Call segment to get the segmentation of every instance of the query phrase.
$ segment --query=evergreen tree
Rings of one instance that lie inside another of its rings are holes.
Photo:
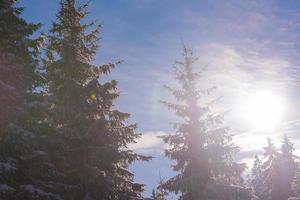
[[[152,193],[152,197],[150,197],[154,200],[166,200],[166,195],[168,194],[167,192],[162,186],[164,182],[164,181],[160,175],[158,183],[158,187],[155,189],[157,190],[153,189]]]
[[[297,163],[295,162],[295,158],[293,154],[294,149],[293,145],[289,139],[286,135],[284,135],[283,142],[281,148],[281,154],[279,155],[278,162],[278,172],[276,175],[276,177],[278,184],[277,194],[274,194],[278,200],[287,200],[288,198],[293,196],[292,185],[297,169]]]
[[[263,192],[260,197],[262,199],[269,200],[273,199],[274,194],[276,189],[276,182],[277,170],[277,159],[279,154],[270,138],[268,138],[267,141],[267,146],[262,149],[264,149],[263,158],[264,156],[264,161],[262,164],[262,178],[264,183]]]
[[[66,184],[76,187],[62,196],[66,199],[90,199],[117,200],[128,199],[132,196],[138,196],[142,185],[133,184],[133,174],[127,170],[128,165],[136,160],[146,160],[150,158],[136,154],[127,148],[128,144],[134,142],[140,136],[136,131],[136,124],[127,125],[126,121],[130,115],[114,109],[114,100],[120,96],[117,87],[117,81],[113,80],[106,82],[100,81],[104,75],[109,74],[119,62],[106,64],[99,66],[91,64],[98,48],[98,35],[100,27],[93,22],[85,24],[81,21],[87,16],[87,4],[77,6],[75,0],[61,0],[59,12],[50,32],[46,52],[47,57],[44,62],[47,73],[48,96],[51,103],[49,110],[49,120],[51,127],[58,132],[58,141],[52,155],[56,165],[65,175]]]
[[[42,94],[35,92],[37,86],[41,86],[41,75],[37,69],[38,63],[38,50],[42,38],[32,39],[32,34],[37,31],[40,25],[28,23],[19,16],[22,14],[23,8],[16,7],[16,0],[0,0],[0,55],[1,62],[0,71],[0,87],[5,89],[0,94],[1,103],[5,110],[0,110],[3,115],[10,112],[18,112],[15,120],[10,119],[3,123],[0,132],[0,199],[31,199],[35,200],[40,199],[60,199],[59,195],[51,192],[54,190],[52,186],[58,174],[50,161],[47,150],[47,145],[49,129],[44,123],[41,105]],[[10,103],[7,106],[6,102]],[[5,126],[10,123],[8,127]]]
[[[166,200],[167,193],[168,192],[164,190],[163,187],[158,187],[156,191],[156,200]],[[161,183],[162,185],[162,182]]]
[[[162,187],[158,187],[157,190],[153,189],[151,195],[150,199],[151,198],[153,200],[166,200],[165,196],[168,194],[163,190],[163,189]]]
[[[158,199],[155,197],[157,197],[155,189],[152,189],[151,197],[149,197],[153,200],[154,200]]]
[[[29,38],[41,25],[28,23],[23,19],[20,16],[24,8],[16,7],[16,0],[1,0],[0,3],[0,90],[1,88],[0,99],[1,106],[0,110],[1,114],[0,119],[0,128],[5,126],[11,120],[12,114],[17,112],[20,108],[21,103],[24,102],[25,93],[31,90],[35,87],[38,79],[35,72],[36,66],[36,57],[38,52],[38,48],[40,40],[38,39],[31,39]]]
[[[0,111],[1,115],[0,116],[0,128],[4,128],[12,119],[14,113],[18,110],[18,106],[20,103],[22,91],[18,87],[18,83],[15,71],[16,71],[16,67],[14,63],[13,62],[13,57],[3,53],[0,53],[0,92],[1,90],[0,99],[0,105],[1,103]]]
[[[300,173],[299,162],[295,163],[297,164],[297,170],[295,172],[295,176],[292,183],[292,187],[293,195],[295,198],[295,200],[296,200],[300,199]],[[300,158],[298,157],[297,157],[298,159]]]
[[[171,192],[179,193],[181,199],[187,200],[232,199],[231,195],[239,193],[237,187],[231,187],[233,183],[239,185],[242,181],[240,176],[245,166],[233,161],[233,155],[238,151],[237,147],[233,145],[231,136],[228,132],[228,127],[223,126],[223,116],[217,113],[213,113],[211,107],[207,104],[203,102],[204,97],[212,91],[212,89],[204,90],[199,90],[198,85],[201,76],[201,72],[194,72],[193,65],[197,60],[193,55],[192,51],[184,47],[183,56],[185,60],[175,62],[174,68],[175,78],[179,84],[178,90],[167,86],[167,88],[179,103],[162,102],[170,109],[174,111],[183,121],[179,123],[174,123],[175,134],[168,135],[163,137],[164,142],[168,144],[169,148],[165,150],[165,155],[175,161],[172,169],[179,173],[162,184],[163,188]],[[222,193],[220,187],[224,190]]]
[[[263,199],[264,185],[264,184],[262,176],[262,162],[260,158],[256,154],[254,164],[253,166],[251,175],[250,184],[253,188],[255,192],[255,195],[261,199]]]
[[[294,149],[292,144],[286,135],[284,136],[283,143],[281,147],[281,152],[278,152],[275,147],[270,138],[268,138],[268,145],[264,149],[264,157],[263,162],[256,160],[255,164],[253,168],[253,174],[252,185],[255,190],[256,194],[260,199],[265,200],[286,200],[290,197],[294,196],[292,188],[293,183],[295,179],[295,175],[298,167],[293,154]]]

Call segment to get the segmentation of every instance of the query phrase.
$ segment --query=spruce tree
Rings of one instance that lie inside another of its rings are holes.
[[[56,165],[65,176],[66,184],[76,187],[62,196],[66,199],[90,199],[117,200],[128,199],[132,196],[139,196],[137,189],[143,186],[133,183],[133,175],[127,168],[129,164],[137,160],[148,160],[149,157],[138,155],[127,148],[128,144],[134,142],[140,136],[136,131],[137,124],[126,125],[126,121],[130,115],[119,111],[114,108],[114,102],[119,96],[116,79],[105,82],[101,79],[112,71],[119,62],[106,64],[99,66],[92,64],[98,48],[100,26],[94,23],[82,23],[88,14],[87,10],[88,4],[76,5],[76,0],[61,0],[59,13],[50,31],[44,64],[47,72],[48,97],[51,104],[49,108],[49,121],[52,128],[59,133],[57,146],[53,152],[53,159]]]
[[[264,182],[262,176],[262,162],[258,155],[256,155],[255,158],[254,164],[252,169],[250,181],[250,185],[252,186],[256,196],[260,198],[258,199],[263,199],[264,189]]]
[[[276,189],[277,182],[276,184],[277,168],[277,162],[278,156],[279,154],[270,138],[268,138],[267,141],[267,146],[262,149],[264,149],[263,158],[264,156],[264,161],[262,164],[262,176],[264,184],[262,196],[260,198],[268,200],[273,200],[273,197]]]
[[[260,199],[267,200],[286,200],[295,195],[293,191],[293,183],[295,183],[296,172],[298,171],[298,166],[295,160],[293,153],[294,148],[288,137],[285,134],[281,148],[281,152],[277,151],[275,147],[270,138],[268,138],[268,145],[264,149],[263,158],[262,162],[257,160],[253,168],[253,174],[252,185],[255,190],[256,194]]]
[[[2,115],[6,115],[7,112],[15,112],[15,120],[11,118],[1,125],[0,134],[0,199],[31,199],[35,200],[50,199],[60,199],[59,195],[51,192],[54,190],[52,186],[58,174],[50,161],[47,149],[48,134],[50,130],[43,120],[44,114],[41,104],[42,95],[36,91],[36,87],[42,87],[41,76],[38,69],[38,52],[41,41],[40,37],[36,39],[32,39],[32,34],[36,32],[41,25],[28,23],[20,17],[24,9],[16,6],[17,1],[13,0],[1,0],[0,3],[0,72],[1,93],[0,95],[1,103],[5,110],[0,110]],[[7,106],[6,102],[10,103]]]
[[[12,115],[20,110],[21,105],[24,101],[25,93],[32,90],[35,87],[38,79],[36,71],[36,57],[38,52],[38,48],[40,40],[36,39],[30,39],[30,36],[41,26],[38,24],[28,23],[23,19],[20,16],[24,9],[16,6],[16,0],[1,0],[0,3],[0,87],[1,91],[0,98],[1,107],[0,110],[1,114],[0,119],[0,128],[3,128],[12,119]]]
[[[295,177],[298,166],[295,160],[295,156],[293,154],[294,149],[293,145],[289,139],[285,134],[284,136],[281,148],[281,153],[278,158],[278,172],[276,175],[276,179],[278,183],[278,186],[277,193],[274,194],[275,198],[274,199],[286,200],[294,195],[292,189],[292,184]]]
[[[162,186],[164,183],[164,181],[162,177],[160,175],[159,177],[158,186],[157,188],[152,190],[152,194],[151,198],[154,200],[165,200],[168,193],[167,192]]]
[[[155,200],[166,200],[167,193],[168,192],[164,190],[163,187],[158,186],[157,190],[156,191],[156,196]],[[160,182],[160,184],[163,184],[163,182]]]
[[[300,173],[299,162],[300,161],[296,162],[297,166],[297,170],[295,172],[295,176],[292,183],[292,187],[293,195],[295,198],[295,200],[296,200],[300,199]],[[298,159],[300,158],[298,157],[297,157]]]
[[[156,200],[156,193],[155,189],[152,189],[151,196],[150,198],[153,200]]]
[[[166,105],[168,109],[173,110],[177,116],[181,118],[181,122],[173,123],[175,133],[163,137],[164,142],[169,146],[165,151],[166,156],[175,161],[175,163],[172,167],[178,174],[162,184],[162,187],[167,190],[179,194],[179,199],[189,200],[230,199],[233,193],[238,194],[237,187],[230,187],[234,184],[242,184],[241,176],[244,166],[233,161],[233,155],[238,151],[237,147],[233,145],[231,136],[228,131],[228,127],[223,125],[223,115],[213,112],[211,107],[208,103],[204,103],[203,99],[207,98],[212,89],[204,90],[198,86],[203,71],[195,72],[193,66],[197,60],[193,55],[192,51],[184,47],[183,52],[183,61],[176,61],[174,67],[175,80],[178,81],[178,88],[166,87],[177,100],[176,104],[164,101],[162,103]],[[224,189],[221,192],[220,188]]]
[[[0,116],[0,128],[4,128],[12,119],[14,113],[18,110],[18,106],[20,103],[22,91],[18,87],[18,82],[15,71],[16,71],[16,67],[14,63],[12,62],[13,60],[13,56],[9,56],[2,53],[0,55],[0,92],[1,90],[0,99],[0,105],[1,103],[0,111],[1,115]]]
[[[153,200],[166,200],[165,196],[168,194],[161,188],[163,187],[159,187],[155,190],[154,188],[152,191],[150,199]]]

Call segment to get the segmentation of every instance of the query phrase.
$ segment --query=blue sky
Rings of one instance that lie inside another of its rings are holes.
[[[187,1],[177,0],[91,0],[90,13],[89,19],[96,19],[103,27],[101,34],[101,47],[94,63],[99,64],[120,59],[125,61],[112,73],[111,78],[118,79],[121,95],[115,106],[133,115],[130,121],[139,123],[139,129],[144,135],[137,145],[132,147],[137,151],[156,156],[151,163],[138,163],[131,167],[136,174],[137,181],[147,183],[147,195],[159,180],[159,171],[162,177],[169,177],[172,173],[169,169],[170,162],[163,157],[163,145],[156,139],[157,135],[173,132],[168,122],[175,120],[174,116],[159,104],[159,100],[170,98],[163,88],[164,84],[173,84],[171,72],[173,62],[181,56],[182,41],[194,49],[196,55],[200,57],[197,67],[207,65],[208,69],[204,80],[199,83],[199,88],[214,85],[218,87],[216,96],[222,96],[221,101],[215,106],[218,111],[230,110],[226,121],[235,137],[236,143],[242,147],[238,159],[246,161],[261,149],[269,132],[251,129],[247,124],[240,120],[240,113],[236,106],[241,97],[262,89],[271,91],[285,100],[287,107],[286,115],[279,128],[271,133],[273,138],[279,140],[280,136],[285,133],[292,138],[296,146],[300,146],[298,130],[300,124],[298,118],[299,81],[300,19],[300,1],[294,0],[267,0],[263,1],[255,0],[191,0]],[[55,14],[58,8],[58,0],[24,0],[20,3],[25,6],[24,18],[32,22],[40,22],[44,25],[42,30],[46,32],[55,18]]]

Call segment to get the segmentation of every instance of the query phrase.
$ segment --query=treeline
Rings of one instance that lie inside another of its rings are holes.
[[[175,98],[175,103],[162,101],[163,103],[181,119],[180,123],[173,123],[175,134],[164,136],[162,138],[169,148],[165,150],[165,155],[174,161],[173,170],[177,172],[177,175],[159,184],[157,191],[153,191],[153,199],[160,200],[164,200],[169,192],[176,193],[179,200],[293,200],[300,199],[300,179],[299,157],[293,154],[294,149],[293,145],[287,136],[283,134],[281,149],[279,150],[275,147],[270,138],[267,139],[267,146],[263,148],[263,154],[255,156],[255,162],[250,173],[245,180],[245,173],[246,165],[243,163],[237,163],[234,158],[240,148],[233,143],[229,128],[223,124],[223,114],[215,113],[211,106],[215,100],[213,100],[207,104],[205,100],[216,88],[200,89],[197,84],[203,75],[203,71],[195,72],[192,65],[198,60],[190,49],[183,47],[183,59],[175,62],[174,67],[175,79],[178,83],[176,87],[165,86]]]
[[[81,22],[87,15],[87,4],[77,6],[75,0],[61,0],[60,9],[54,22],[48,34],[32,39],[41,24],[29,24],[20,16],[24,8],[17,8],[15,0],[0,0],[0,31],[1,77],[1,103],[5,110],[1,111],[1,115],[6,116],[1,128],[0,153],[0,194],[2,199],[29,200],[33,199],[44,200],[49,199],[53,200],[64,199],[72,200],[105,199],[132,199],[139,195],[143,185],[133,182],[133,175],[128,169],[128,165],[137,160],[147,160],[151,158],[135,153],[126,147],[140,136],[136,131],[136,124],[126,124],[129,114],[114,109],[113,104],[119,95],[117,88],[117,81],[113,80],[108,82],[98,81],[113,70],[119,62],[106,64],[98,66],[92,64],[95,55],[99,45],[99,38],[100,26],[93,22],[87,23]],[[9,122],[13,113],[15,120]]]
[[[151,157],[138,154],[129,149],[128,145],[135,142],[141,135],[136,131],[137,125],[126,123],[130,115],[115,109],[114,102],[119,96],[117,80],[104,81],[103,77],[108,75],[121,61],[96,66],[93,61],[99,46],[99,34],[102,28],[94,22],[84,22],[87,15],[88,4],[77,5],[76,0],[60,0],[60,8],[48,33],[36,36],[42,24],[27,23],[21,16],[23,9],[16,5],[17,0],[0,0],[0,133],[0,199],[13,200],[126,200],[148,199],[142,197],[143,183],[134,183],[134,174],[128,170],[128,166],[137,160],[150,161]],[[179,83],[177,87],[166,87],[174,97],[176,103],[161,101],[164,105],[175,113],[181,120],[173,124],[175,133],[161,137],[168,146],[164,154],[175,162],[172,168],[178,174],[168,180],[160,180],[157,188],[153,190],[151,200],[166,200],[168,194],[173,193],[181,200],[284,200],[300,198],[300,179],[298,157],[293,154],[294,148],[288,137],[284,136],[280,151],[275,147],[270,139],[263,149],[264,153],[256,156],[254,166],[248,179],[244,179],[245,164],[236,162],[234,158],[240,148],[234,144],[228,127],[223,124],[223,115],[212,111],[212,103],[202,103],[203,98],[208,98],[215,88],[201,89],[196,85],[203,73],[194,71],[193,66],[197,60],[192,51],[183,47],[183,60],[174,62],[174,78]]]

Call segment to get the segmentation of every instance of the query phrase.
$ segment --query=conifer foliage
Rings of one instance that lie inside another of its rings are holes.
[[[156,200],[166,200],[166,195],[167,197],[168,193],[162,186],[164,184],[164,180],[160,175],[158,183],[158,187],[157,188],[152,190],[152,194],[151,199]]]
[[[166,106],[182,119],[180,123],[174,123],[175,133],[163,137],[164,142],[168,144],[169,148],[165,150],[166,156],[175,161],[172,169],[179,173],[161,185],[162,187],[172,192],[179,193],[181,199],[188,200],[227,199],[231,199],[232,193],[237,194],[237,191],[233,192],[236,188],[230,186],[233,184],[241,184],[241,179],[240,175],[243,170],[243,165],[233,162],[233,155],[238,149],[233,145],[231,136],[228,132],[228,128],[223,125],[223,115],[212,112],[211,107],[203,102],[203,97],[210,93],[213,89],[201,90],[198,85],[200,79],[203,71],[195,73],[193,64],[198,60],[193,56],[193,52],[185,47],[183,48],[183,61],[176,61],[174,67],[175,78],[180,85],[177,89],[166,87],[176,99],[178,103],[163,102]],[[220,194],[220,187],[225,190]]]
[[[287,136],[284,136],[280,152],[275,147],[270,138],[268,138],[268,144],[264,149],[263,158],[259,159],[257,155],[252,171],[252,177],[251,184],[255,191],[256,195],[262,200],[288,200],[289,198],[297,196],[297,193],[293,190],[293,186],[297,186],[299,183],[296,174],[299,169],[297,161],[296,163],[296,158],[293,154],[294,149],[292,144]]]
[[[51,103],[49,110],[49,121],[51,125],[58,133],[58,140],[61,144],[57,147],[53,157],[56,164],[66,177],[66,183],[75,187],[72,191],[64,194],[64,199],[101,199],[105,200],[116,199],[127,199],[131,196],[137,196],[136,191],[137,185],[133,183],[133,174],[127,170],[128,165],[136,160],[148,160],[149,157],[138,155],[127,148],[128,144],[133,142],[140,136],[136,131],[136,124],[127,125],[126,121],[129,117],[129,113],[124,113],[114,109],[113,101],[120,96],[117,87],[117,81],[113,80],[106,82],[102,81],[103,76],[110,73],[119,62],[106,64],[99,66],[91,64],[98,48],[100,26],[93,22],[84,24],[83,20],[88,14],[87,10],[88,4],[77,5],[75,0],[61,0],[60,5],[60,10],[50,32],[46,53],[47,57],[44,62],[47,73],[48,96]]]
[[[41,106],[42,94],[35,92],[36,87],[41,86],[41,75],[37,69],[39,49],[41,38],[32,39],[32,34],[36,32],[40,25],[27,23],[21,16],[23,8],[16,7],[17,0],[0,0],[0,70],[1,106],[6,111],[0,110],[2,115],[18,112],[14,120],[10,117],[6,118],[0,129],[0,199],[14,200],[19,199],[27,199],[40,200],[45,199],[49,200],[60,199],[60,196],[55,193],[53,186],[58,173],[50,160],[47,148],[48,134],[50,130],[43,120],[43,110]]]
[[[89,4],[78,5],[76,0],[60,0],[60,7],[56,18],[47,36],[34,38],[41,25],[27,22],[22,18],[23,8],[17,6],[18,0],[0,0],[0,199],[15,200],[142,200],[143,184],[134,183],[134,174],[127,168],[135,161],[149,161],[151,157],[138,154],[131,150],[128,145],[135,142],[141,135],[136,131],[137,125],[128,123],[130,114],[119,111],[114,104],[119,95],[117,80],[108,80],[107,77],[121,61],[100,65],[96,65],[94,60],[99,47],[99,36],[101,28],[95,21],[87,22]],[[203,68],[196,72],[195,67],[198,59],[194,57],[193,51],[183,46],[183,60],[174,62],[174,75],[178,87],[165,87],[175,99],[175,103],[165,101],[161,102],[181,119],[173,124],[175,133],[161,137],[166,144],[165,155],[173,161],[172,169],[178,174],[168,180],[160,180],[150,199],[155,200],[165,200],[171,191],[181,200],[300,200],[300,177],[299,158],[294,153],[294,146],[287,136],[283,137],[281,148],[277,149],[270,138],[263,150],[263,155],[256,155],[249,182],[251,189],[245,186],[242,176],[245,166],[234,161],[234,155],[240,150],[233,142],[228,128],[223,124],[223,114],[214,112],[213,105],[216,99],[211,99],[211,94],[215,88],[203,89],[199,82],[205,74]]]
[[[31,90],[35,86],[38,79],[35,72],[36,66],[36,57],[38,53],[38,48],[40,41],[39,39],[30,39],[30,37],[40,26],[40,24],[36,24],[28,23],[23,19],[20,16],[24,9],[16,6],[17,0],[1,0],[0,3],[0,87],[1,91],[0,96],[0,102],[2,106],[0,108],[0,127],[5,126],[11,118],[13,113],[17,112],[20,108],[20,104],[24,101],[24,96],[26,92]]]

